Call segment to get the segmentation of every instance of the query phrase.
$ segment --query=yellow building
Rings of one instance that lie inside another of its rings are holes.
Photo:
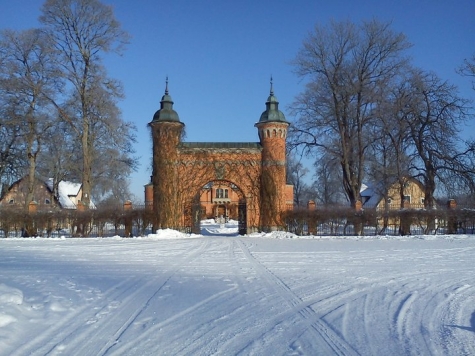
[[[420,208],[424,208],[424,187],[422,183],[415,179],[410,177],[404,178],[402,185],[398,180],[388,187],[383,184],[368,185],[363,184],[360,194],[362,199],[363,207],[381,209],[385,209],[385,197],[387,198],[388,208],[390,210],[399,209],[403,207]]]

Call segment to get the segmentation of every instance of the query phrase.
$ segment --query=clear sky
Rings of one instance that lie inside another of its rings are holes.
[[[294,58],[308,32],[317,24],[326,24],[331,20],[349,20],[356,22],[373,18],[383,21],[391,21],[393,30],[403,32],[414,46],[409,52],[415,65],[435,72],[442,78],[458,86],[462,96],[474,100],[475,93],[471,88],[470,80],[455,73],[455,68],[475,52],[475,0],[372,0],[366,1],[344,0],[321,1],[317,0],[167,0],[102,0],[114,8],[116,17],[132,38],[123,56],[108,57],[106,63],[109,75],[121,81],[124,86],[126,97],[119,105],[125,120],[134,122],[138,129],[137,134],[136,155],[141,157],[138,171],[131,176],[131,190],[139,200],[143,200],[143,186],[149,182],[151,171],[151,140],[147,125],[158,108],[165,86],[165,77],[169,76],[169,91],[175,103],[174,107],[185,126],[188,141],[258,141],[257,131],[254,126],[265,107],[265,102],[269,94],[269,81],[271,74],[274,79],[274,92],[287,119],[293,121],[287,112],[288,106],[303,88],[303,84],[293,72],[289,62]],[[0,28],[26,29],[37,26],[42,0],[0,0]],[[465,130],[465,137],[474,136],[475,124],[472,119],[471,128]]]

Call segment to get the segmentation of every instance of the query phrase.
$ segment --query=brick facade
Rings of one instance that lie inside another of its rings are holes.
[[[146,204],[153,207],[155,219],[154,228],[171,228],[194,227],[200,218],[227,218],[238,219],[247,233],[259,230],[274,230],[282,228],[281,213],[293,205],[293,187],[286,184],[286,142],[288,123],[283,115],[278,109],[278,103],[271,86],[271,92],[266,104],[266,108],[256,126],[260,142],[216,142],[202,143],[181,141],[183,125],[173,107],[173,102],[168,94],[168,83],[160,107],[150,124],[153,143],[153,168],[151,184],[145,187]]]

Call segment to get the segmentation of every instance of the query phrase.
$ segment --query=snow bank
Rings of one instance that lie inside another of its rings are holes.
[[[8,325],[17,321],[17,318],[9,314],[15,310],[14,305],[23,305],[23,294],[21,290],[14,288],[8,286],[4,284],[0,284],[0,328],[6,327]]]
[[[281,231],[272,231],[274,232],[266,233],[263,232],[259,233],[253,233],[247,236],[252,237],[273,238],[276,239],[284,239],[299,238],[299,236],[289,232]]]
[[[0,306],[2,306],[6,304],[14,304],[19,305],[23,304],[23,294],[21,290],[14,288],[8,286],[4,284],[0,284]]]
[[[176,230],[170,229],[158,229],[155,234],[148,234],[147,238],[152,239],[171,239],[190,238],[195,238],[200,237],[203,235],[192,234],[188,234],[180,232]]]

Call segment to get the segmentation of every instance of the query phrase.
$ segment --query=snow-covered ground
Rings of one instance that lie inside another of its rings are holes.
[[[203,235],[185,235],[168,229],[143,238],[64,239],[0,239],[0,355],[11,355],[283,355],[475,355],[475,236],[420,236],[416,238],[378,237],[300,238],[284,233],[262,234],[238,237],[234,225],[216,226],[207,221],[202,227]]]

